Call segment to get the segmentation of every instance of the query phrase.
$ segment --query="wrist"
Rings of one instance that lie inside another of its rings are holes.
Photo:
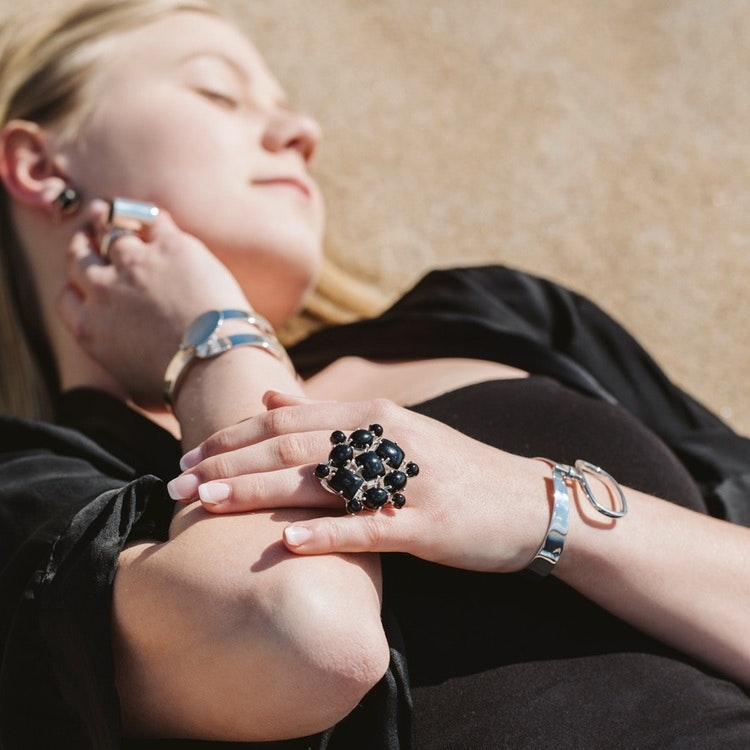
[[[187,451],[219,430],[266,411],[262,396],[271,388],[289,393],[301,393],[300,384],[297,378],[277,359],[254,347],[235,347],[219,357],[196,361],[186,375],[177,393],[171,408],[180,425],[183,448]]]
[[[551,515],[547,533],[539,549],[523,572],[539,577],[544,577],[553,571],[562,557],[567,543],[571,521],[577,525],[595,525],[599,527],[612,528],[617,520],[623,518],[628,512],[627,499],[620,485],[607,471],[584,460],[577,460],[574,466],[556,463],[547,459],[536,459],[551,466]]]

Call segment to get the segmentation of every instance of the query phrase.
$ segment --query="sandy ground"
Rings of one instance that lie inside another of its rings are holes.
[[[750,389],[748,385],[750,309],[750,151],[747,146],[750,123],[750,0],[567,0],[562,4],[543,0],[281,0],[270,2],[229,1],[298,105],[316,114],[328,135],[316,167],[330,204],[329,253],[338,263],[374,280],[387,294],[405,288],[428,267],[497,261],[551,277],[591,296],[635,333],[674,379],[745,434],[750,434]]]

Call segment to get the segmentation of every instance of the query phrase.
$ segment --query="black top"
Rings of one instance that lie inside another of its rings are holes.
[[[620,481],[695,508],[740,521],[750,520],[750,444],[674,387],[626,333],[588,302],[554,285],[497,267],[432,274],[380,320],[321,332],[291,352],[299,366],[309,372],[346,353],[373,357],[470,356],[503,361],[546,376],[467,387],[414,407],[483,440],[525,455],[545,455],[568,462],[581,457],[606,466]],[[567,737],[558,747],[594,746],[616,728],[632,724],[633,701],[663,693],[666,685],[680,685],[681,694],[691,696],[676,725],[687,726],[704,711],[714,716],[729,711],[736,719],[721,747],[745,746],[746,697],[735,685],[716,679],[594,607],[551,578],[533,586],[520,577],[459,572],[399,555],[384,556],[385,624],[393,650],[390,672],[346,721],[321,736],[290,743],[260,743],[257,747],[410,748],[413,722],[419,747],[520,747]],[[61,746],[104,750],[121,746],[120,723],[109,637],[109,610],[115,562],[124,543],[135,538],[165,539],[173,509],[163,483],[178,472],[179,445],[168,435],[108,396],[80,390],[62,399],[60,420],[76,428],[0,418],[0,631],[3,645],[0,678],[0,744],[5,750]],[[127,743],[134,747],[220,747],[228,743],[175,742]],[[585,694],[591,721],[561,721]],[[626,695],[602,689],[605,673],[638,689]],[[647,746],[670,723],[661,715],[639,746]]]

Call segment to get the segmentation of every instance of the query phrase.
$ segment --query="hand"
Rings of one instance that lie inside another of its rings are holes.
[[[167,364],[176,351],[187,327],[196,316],[209,309],[233,307],[250,310],[249,303],[231,273],[198,239],[181,231],[166,212],[161,211],[150,227],[145,241],[136,235],[122,235],[112,245],[107,263],[99,254],[98,245],[106,229],[107,203],[96,199],[89,207],[89,226],[73,236],[68,253],[69,282],[59,301],[60,315],[80,346],[104,367],[135,401],[143,405],[163,403],[162,380]]]
[[[458,568],[508,572],[524,568],[538,550],[549,522],[550,506],[545,478],[548,474],[543,463],[511,455],[474,440],[438,422],[383,400],[352,403],[320,402],[270,391],[264,399],[268,412],[216,433],[182,459],[185,472],[169,484],[171,497],[186,502],[199,498],[207,510],[218,514],[274,508],[309,507],[332,509],[331,515],[293,524],[285,529],[284,540],[289,549],[300,554],[373,551],[399,551]],[[347,432],[374,423],[383,424],[386,437],[399,443],[409,460],[417,461],[421,472],[403,490],[408,502],[400,511],[388,506],[376,513],[365,511],[355,515],[342,515],[343,499],[323,489],[312,473],[316,464],[325,460],[331,446],[328,438],[335,428]]]

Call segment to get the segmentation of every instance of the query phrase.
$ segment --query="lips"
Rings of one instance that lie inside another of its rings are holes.
[[[312,196],[312,189],[308,181],[302,178],[295,176],[275,176],[271,177],[256,179],[252,182],[256,185],[265,186],[275,186],[292,188],[298,191],[308,198]]]

